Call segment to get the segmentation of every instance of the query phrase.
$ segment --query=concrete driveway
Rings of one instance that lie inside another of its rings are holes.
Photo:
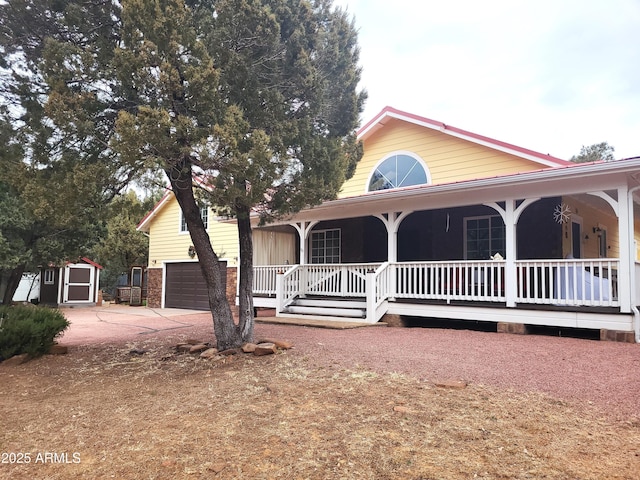
[[[97,307],[66,307],[60,309],[71,324],[69,328],[59,340],[60,344],[69,345],[112,342],[153,333],[184,330],[198,326],[210,326],[213,334],[212,319],[210,312],[184,309],[157,309],[145,307],[133,307],[125,305],[109,304]]]

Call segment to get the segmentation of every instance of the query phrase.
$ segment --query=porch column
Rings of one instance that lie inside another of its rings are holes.
[[[517,275],[516,268],[517,244],[516,233],[517,217],[515,211],[515,200],[505,200],[505,215],[504,217],[505,223],[505,294],[507,307],[515,307],[517,294]]]
[[[387,262],[394,265],[397,261],[397,235],[400,223],[410,214],[414,211],[405,211],[403,212],[390,212],[376,215],[374,216],[382,221],[387,231],[388,239],[388,247]],[[396,276],[394,272],[389,278],[389,288],[390,294],[389,299],[391,300],[395,299],[396,285]]]
[[[374,216],[382,221],[387,231],[388,239],[388,251],[387,260],[389,263],[393,263],[397,262],[397,235],[400,223],[410,214],[414,211],[405,211],[403,212],[391,212],[375,215]]]
[[[629,313],[632,311],[631,306],[632,295],[630,286],[635,284],[631,277],[633,273],[631,266],[635,259],[635,255],[632,254],[633,248],[634,233],[633,226],[633,210],[629,205],[634,199],[628,200],[629,194],[628,187],[625,185],[618,188],[618,222],[620,247],[619,256],[620,262],[618,274],[618,297],[620,305],[620,309],[622,313]]]
[[[516,199],[504,200],[505,205],[504,209],[496,203],[489,203],[483,204],[496,210],[502,217],[505,224],[505,277],[504,282],[506,306],[512,308],[516,306],[517,292],[518,287],[517,280],[517,267],[516,263],[517,259],[517,226],[518,220],[523,211],[530,205],[541,198],[531,198],[529,199],[524,199],[516,209]]]
[[[299,264],[302,265],[307,264],[306,248],[308,236],[311,230],[318,222],[316,221],[312,222],[303,221],[289,224],[294,227],[298,233],[299,237],[299,255],[300,259]]]

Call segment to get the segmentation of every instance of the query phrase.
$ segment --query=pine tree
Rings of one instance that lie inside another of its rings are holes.
[[[81,4],[62,0],[9,0],[9,7],[31,5],[37,12],[35,26],[48,32],[43,37],[28,34],[11,37],[27,39],[24,56],[31,58],[29,68],[36,74],[42,94],[32,95],[16,90],[15,95],[34,112],[31,131],[43,166],[58,158],[75,159],[95,175],[112,179],[105,191],[115,192],[134,176],[149,170],[164,171],[182,210],[205,278],[219,350],[239,346],[253,336],[251,218],[257,214],[261,223],[335,197],[344,180],[351,175],[362,153],[354,134],[366,94],[357,90],[360,77],[356,28],[344,10],[334,9],[330,0],[128,0],[113,2],[90,0]],[[197,199],[205,198],[220,213],[237,218],[240,245],[240,319],[236,326],[226,296],[219,263],[201,219]],[[49,152],[43,147],[58,139],[59,150]],[[56,18],[51,26],[43,18]],[[11,34],[22,32],[15,25]],[[19,47],[11,51],[23,56]]]

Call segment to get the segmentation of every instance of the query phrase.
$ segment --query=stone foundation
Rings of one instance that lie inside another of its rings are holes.
[[[405,322],[400,315],[392,314],[385,314],[380,320],[380,322],[386,323],[388,327],[406,327],[406,323]]]
[[[627,343],[635,343],[635,336],[634,332],[622,331],[609,330],[605,329],[600,329],[600,341],[611,341]]]
[[[525,324],[513,323],[501,322],[497,322],[497,333],[505,333],[525,335],[529,333],[529,327]]]

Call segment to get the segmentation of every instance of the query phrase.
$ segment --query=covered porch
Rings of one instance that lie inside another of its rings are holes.
[[[638,333],[637,289],[639,270],[636,261],[635,202],[636,180],[622,162],[571,167],[571,177],[562,169],[544,170],[500,178],[377,192],[326,203],[262,231],[278,232],[262,238],[288,237],[289,251],[254,266],[254,306],[276,308],[276,316],[308,316],[375,323],[388,314],[633,332]]]

